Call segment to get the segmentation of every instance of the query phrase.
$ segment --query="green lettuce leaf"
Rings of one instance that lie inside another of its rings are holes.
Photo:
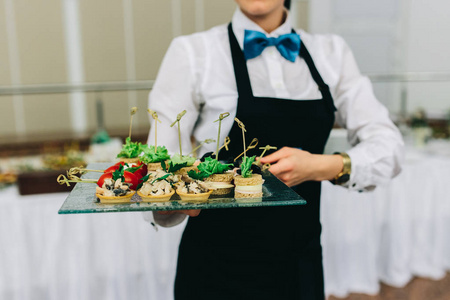
[[[172,155],[171,159],[170,159],[173,164],[174,165],[179,164],[186,163],[186,166],[191,166],[195,163],[196,159],[196,158],[188,156],[182,156],[182,158],[179,154],[175,154],[173,155]]]
[[[252,176],[252,173],[251,166],[254,161],[256,157],[257,156],[247,157],[248,156],[244,157],[240,167],[241,167],[241,173],[242,177],[247,178]]]
[[[131,141],[130,137],[127,137],[125,143],[122,148],[121,152],[116,156],[119,158],[135,158],[139,156],[147,147],[147,145],[142,145],[142,143],[138,142],[131,142]]]
[[[191,171],[188,172],[188,174],[191,178],[200,180],[210,176],[214,174],[221,174],[231,169],[233,165],[234,164],[223,164],[216,160],[217,159],[212,159],[211,157],[207,157],[204,162],[201,162],[197,167],[199,170],[199,172]]]
[[[175,164],[171,161],[169,161],[168,167],[164,161],[161,161],[161,165],[163,169],[164,170],[168,173],[174,173],[182,168],[187,166],[187,164],[186,162],[177,164]]]
[[[155,154],[155,146],[151,145],[144,149],[144,155],[140,157],[140,161],[146,164],[151,163],[160,162],[165,160],[170,159],[170,157],[168,153],[168,151],[165,146],[158,146]]]

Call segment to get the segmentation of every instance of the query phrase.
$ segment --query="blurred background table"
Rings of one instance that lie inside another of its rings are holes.
[[[159,300],[172,299],[172,288],[175,272],[178,244],[185,224],[169,229],[159,227],[158,233],[149,223],[144,222],[141,213],[90,214],[82,215],[56,215],[67,193],[20,196],[15,185],[0,191],[0,299],[152,299]],[[350,192],[325,182],[322,189],[322,211],[325,281],[327,294],[343,297],[352,292],[375,294],[379,291],[379,281],[396,286],[404,286],[414,275],[438,279],[444,275],[446,270],[450,270],[450,236],[447,231],[450,226],[450,144],[445,141],[434,141],[421,149],[408,147],[403,172],[388,185],[369,193]]]

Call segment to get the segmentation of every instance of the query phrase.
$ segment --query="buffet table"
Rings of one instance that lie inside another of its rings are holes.
[[[185,224],[169,229],[159,227],[158,231],[144,221],[141,213],[121,213],[62,215],[56,214],[68,194],[49,194],[29,196],[19,196],[16,186],[0,190],[0,299],[78,299],[147,299],[164,300],[172,299],[172,288],[175,271],[178,244]],[[327,183],[323,184],[322,211],[325,281],[327,294],[343,297],[352,292],[377,294],[379,280],[395,286],[404,286],[414,275],[437,278],[444,276],[445,271],[450,269],[450,196],[450,153],[437,153],[441,149],[450,149],[450,145],[446,142],[430,154],[429,149],[408,149],[404,171],[387,186],[379,188],[370,193],[351,192]]]

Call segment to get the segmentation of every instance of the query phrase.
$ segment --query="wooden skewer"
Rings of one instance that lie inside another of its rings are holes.
[[[233,160],[235,161],[240,157],[243,155],[245,156],[243,157],[247,157],[245,155],[246,151],[247,151],[256,147],[258,143],[258,139],[256,138],[254,138],[250,144],[244,151],[243,153],[242,153]]]
[[[158,122],[162,123],[161,122],[158,117],[158,114],[154,111],[149,108],[148,111],[152,116],[155,121],[155,155],[157,152],[157,122]]]
[[[131,139],[132,125],[132,123],[133,115],[136,114],[137,110],[138,110],[137,107],[132,107],[130,111],[131,116],[130,121],[129,136],[130,140]]]
[[[62,174],[60,174],[57,179],[57,182],[61,185],[65,184],[69,187],[71,182],[76,183],[80,182],[89,183],[97,183],[97,181],[95,180],[84,180],[79,178],[75,176],[74,176],[75,178],[68,179],[67,177]],[[79,179],[74,179],[77,178]]]
[[[216,160],[218,160],[219,146],[220,141],[221,125],[221,121],[230,115],[230,113],[228,112],[226,112],[219,115],[219,119],[213,122],[219,122],[218,135],[217,142],[216,153]]]
[[[246,151],[245,144],[246,146],[245,139],[245,133],[246,131],[245,126],[242,121],[241,122],[238,118],[234,117],[236,118],[234,119],[237,123],[240,128],[242,129],[243,141],[244,152],[243,153],[244,157],[246,157]],[[239,158],[242,154],[238,156]],[[236,160],[238,158],[235,158],[235,162]]]
[[[180,121],[182,117],[186,114],[186,110],[183,110],[182,112],[177,115],[177,119],[169,126],[172,127],[177,123],[178,123],[178,133],[179,139],[180,153],[180,157],[182,157],[182,149],[181,140],[180,125]]]
[[[205,139],[207,140],[203,141],[188,154],[188,155],[192,155],[194,153],[202,146],[206,143],[207,144],[215,142],[215,140],[211,139]]]
[[[264,156],[265,152],[269,150],[275,150],[278,148],[273,146],[267,145],[264,147],[260,147],[259,149],[263,150],[262,154],[260,155],[260,159]]]
[[[225,147],[227,151],[229,150],[228,145],[230,142],[230,138],[227,136],[224,141],[224,145],[223,146],[219,148],[219,151]],[[215,155],[216,152],[213,152],[212,155]]]

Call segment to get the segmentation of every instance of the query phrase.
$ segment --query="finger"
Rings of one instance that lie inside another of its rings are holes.
[[[278,161],[283,158],[289,156],[291,153],[293,148],[287,147],[283,147],[283,148],[275,152],[261,158],[260,161],[263,164],[269,163],[273,163]]]
[[[185,210],[184,213],[191,217],[195,217],[199,215],[201,211],[200,209],[195,209],[197,210]]]
[[[292,172],[292,171],[294,167],[290,160],[285,158],[283,158],[276,162],[276,163],[271,165],[269,169],[270,172],[277,177],[284,173],[287,173]]]
[[[157,211],[158,214],[163,215],[170,215],[176,213],[173,211]]]

